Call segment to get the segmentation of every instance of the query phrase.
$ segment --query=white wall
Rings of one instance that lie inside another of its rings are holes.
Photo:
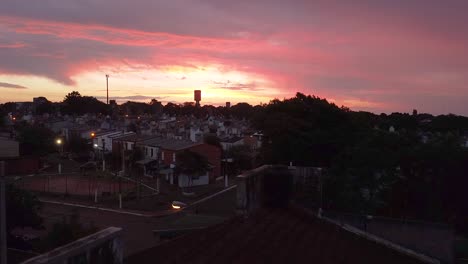
[[[146,158],[155,159],[155,161],[158,157],[158,149],[157,147],[153,147],[145,146],[145,156]],[[153,150],[153,155],[151,155],[151,150]]]
[[[196,186],[205,185],[209,184],[209,179],[208,172],[206,175],[200,176],[199,175],[198,179],[193,179],[191,187],[192,186]],[[188,187],[189,185],[189,177],[183,174],[178,176],[178,186],[181,187]]]

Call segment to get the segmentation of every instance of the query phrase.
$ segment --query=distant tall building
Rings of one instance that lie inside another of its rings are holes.
[[[415,109],[413,109],[413,114],[412,112],[413,116],[417,116],[418,115],[418,111]]]
[[[230,108],[231,107],[231,103],[230,102],[226,102],[226,108]]]
[[[194,90],[194,99],[196,103],[197,108],[198,107],[200,106],[201,96],[201,90]]]

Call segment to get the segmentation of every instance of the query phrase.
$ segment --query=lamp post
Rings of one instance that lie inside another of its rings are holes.
[[[59,148],[60,155],[64,154],[63,153],[63,140],[61,138],[57,138],[55,142]],[[68,178],[66,173],[65,176],[65,195],[68,195]],[[62,172],[62,167],[61,163],[59,163],[58,168],[58,173],[61,174]]]
[[[60,154],[63,150],[62,146],[63,142],[61,138],[57,138],[55,142],[56,142],[57,146],[59,146],[59,148]]]
[[[225,184],[225,188],[227,188],[229,186],[228,177],[228,163],[232,163],[233,161],[233,159],[231,158],[227,158],[222,160],[224,163],[225,161],[225,171],[224,169],[225,175],[224,180]]]
[[[106,76],[106,89],[107,93],[106,100],[107,98],[106,102],[107,106],[109,103],[109,98],[108,83],[109,76],[108,74],[104,75]]]
[[[57,138],[59,139],[56,139],[55,143],[56,143],[59,149],[60,156],[64,155],[63,154],[63,142],[61,138]],[[60,162],[58,168],[58,172],[60,175],[62,171],[62,167]]]

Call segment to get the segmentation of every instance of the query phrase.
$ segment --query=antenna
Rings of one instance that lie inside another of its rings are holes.
[[[104,75],[106,76],[106,80],[107,94],[107,104],[109,104],[109,97],[108,84],[109,74]]]

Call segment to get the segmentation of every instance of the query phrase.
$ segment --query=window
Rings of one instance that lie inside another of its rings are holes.
[[[176,162],[176,155],[177,154],[173,153],[173,162]]]
[[[148,153],[148,149],[149,148],[145,147],[145,154],[147,157]]]
[[[154,151],[152,147],[151,150],[151,157],[153,157]]]

